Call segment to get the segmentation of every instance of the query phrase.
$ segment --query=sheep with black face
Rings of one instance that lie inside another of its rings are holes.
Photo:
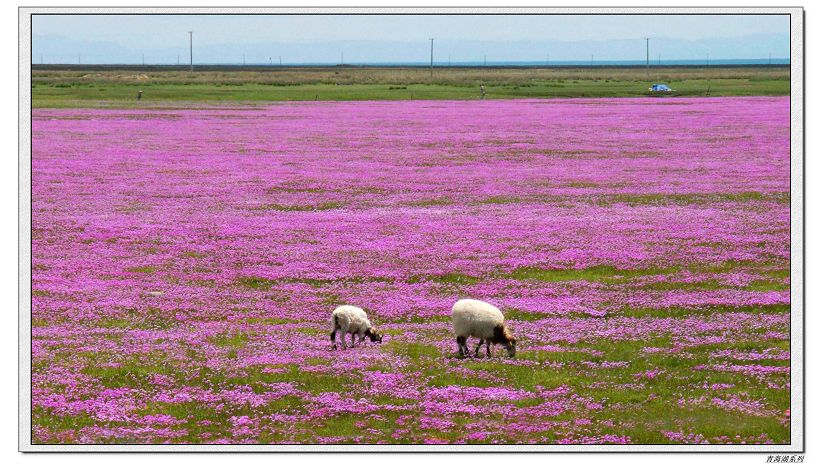
[[[381,343],[383,338],[369,320],[365,311],[361,308],[349,305],[344,305],[336,308],[332,313],[330,321],[331,331],[330,336],[332,343],[332,348],[337,349],[336,339],[336,335],[339,330],[340,334],[340,340],[343,349],[347,348],[345,340],[346,336],[351,333],[351,346],[354,346],[356,337],[359,336],[359,341],[363,342],[366,336],[373,342]]]
[[[470,299],[463,299],[456,302],[452,308],[452,322],[458,346],[459,356],[465,356],[470,352],[467,343],[467,337],[473,337],[481,339],[473,352],[478,357],[480,347],[485,343],[487,357],[491,357],[490,344],[501,344],[505,346],[509,357],[514,357],[516,353],[516,341],[510,329],[505,322],[503,314],[497,307],[482,301]]]

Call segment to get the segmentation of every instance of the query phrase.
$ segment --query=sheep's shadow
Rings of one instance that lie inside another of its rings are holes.
[[[471,354],[449,353],[445,357],[446,359],[469,360],[485,359],[488,360],[495,359],[499,359],[494,356],[477,355]]]

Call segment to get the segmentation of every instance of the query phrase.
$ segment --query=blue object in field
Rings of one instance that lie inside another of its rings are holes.
[[[649,90],[653,92],[670,92],[674,91],[671,88],[664,84],[653,84],[651,88]]]

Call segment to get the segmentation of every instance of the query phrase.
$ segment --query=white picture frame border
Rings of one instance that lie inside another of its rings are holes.
[[[805,148],[804,117],[804,11],[801,7],[753,8],[624,8],[612,7],[598,8],[349,8],[331,7],[309,8],[270,8],[256,7],[238,8],[204,7],[160,8],[118,7],[114,8],[22,7],[18,9],[19,38],[18,53],[18,113],[19,127],[18,152],[19,180],[18,213],[18,323],[18,450],[22,452],[578,452],[753,453],[796,454],[805,452],[805,389],[804,238],[804,152]],[[69,445],[32,445],[31,426],[31,99],[31,14],[120,14],[138,14],[406,14],[674,14],[790,14],[790,34],[791,188],[790,193],[791,221],[791,443],[786,445],[351,445]]]

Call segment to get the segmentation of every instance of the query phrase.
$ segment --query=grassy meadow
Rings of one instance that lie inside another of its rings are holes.
[[[401,100],[467,100],[481,98],[479,85],[484,85],[487,99],[586,97],[628,97],[647,96],[651,82],[665,82],[676,91],[670,95],[687,96],[724,96],[787,95],[789,91],[789,71],[787,67],[651,67],[649,71],[639,68],[435,68],[433,75],[425,68],[378,68],[346,67],[311,68],[273,68],[266,70],[210,70],[196,71],[142,69],[138,68],[110,69],[55,69],[35,67],[32,73],[32,98],[34,107],[138,107],[200,102],[230,104],[241,102],[292,101]],[[143,90],[143,100],[136,102],[137,90]]]
[[[651,68],[649,81],[643,68],[435,69],[346,67],[255,70],[54,69],[34,67],[32,87],[32,439],[39,444],[623,444],[787,444],[790,440],[790,198],[789,75],[787,67]],[[517,357],[457,357],[449,310],[457,298],[485,299],[501,308],[518,339]],[[386,340],[332,351],[327,317],[341,303],[363,306]],[[677,91],[671,96],[648,98],[649,82],[665,82]]]

